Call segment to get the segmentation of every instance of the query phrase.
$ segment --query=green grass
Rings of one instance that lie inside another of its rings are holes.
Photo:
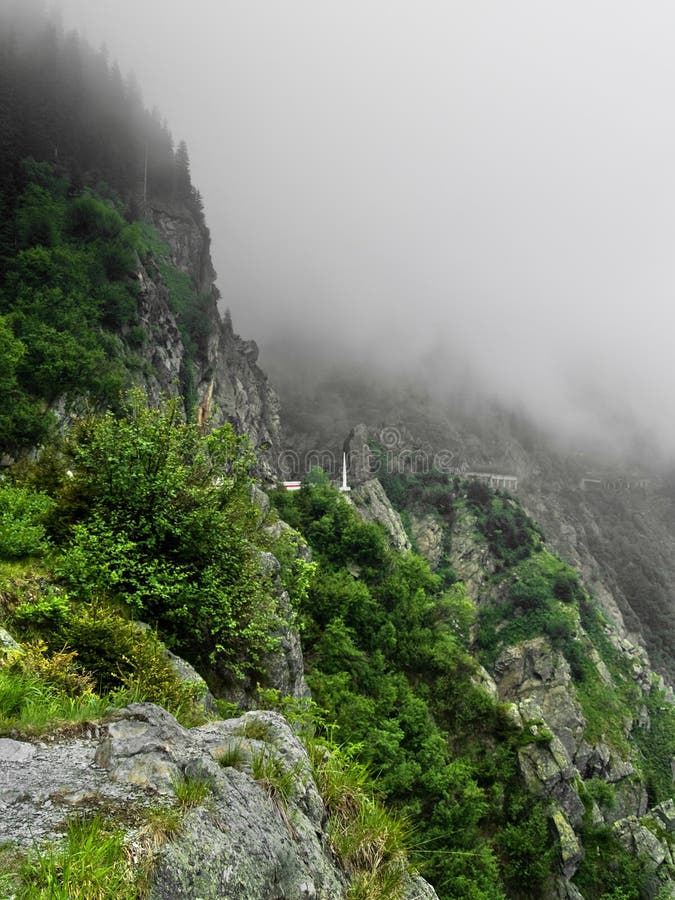
[[[226,748],[219,751],[216,756],[217,761],[221,767],[226,768],[231,767],[240,768],[246,759],[246,755],[240,742],[229,744]]]
[[[245,738],[264,741],[270,741],[272,730],[269,723],[253,718],[246,718],[239,731]]]
[[[179,807],[184,812],[196,806],[203,805],[204,801],[208,798],[211,792],[211,780],[207,777],[195,777],[183,774],[173,780],[172,785]]]
[[[0,669],[0,734],[16,730],[24,734],[37,735],[53,729],[61,724],[94,720],[101,718],[110,707],[110,700],[92,694],[81,696],[69,696],[56,690],[34,674],[4,669]]]
[[[133,900],[140,897],[139,888],[125,851],[122,831],[108,826],[101,817],[77,818],[68,823],[65,841],[61,844],[48,845],[40,850],[28,853],[22,861],[15,860],[9,862],[0,858],[0,866],[5,866],[5,871],[0,873],[0,886],[3,879],[12,886],[14,900]]]
[[[589,666],[589,672],[585,678],[576,684],[576,693],[586,719],[585,738],[592,744],[604,742],[617,753],[626,758],[632,758],[634,751],[626,736],[624,723],[632,717],[632,707],[626,704],[616,687],[606,685],[594,669]]]
[[[270,748],[263,748],[252,755],[251,764],[251,773],[253,778],[266,792],[279,808],[286,809],[293,793],[295,781],[299,774],[296,768],[287,769],[280,758]]]
[[[401,894],[407,873],[411,870],[409,856],[412,834],[409,820],[404,816],[396,815],[386,809],[374,796],[370,787],[370,777],[367,767],[357,762],[355,756],[358,748],[347,749],[308,738],[306,744],[315,780],[329,817],[327,829],[333,849],[350,878],[348,900],[396,900]]]

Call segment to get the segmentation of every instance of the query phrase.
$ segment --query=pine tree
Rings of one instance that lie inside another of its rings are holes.
[[[176,199],[185,203],[190,200],[192,190],[190,172],[190,164],[187,146],[184,140],[181,140],[177,147],[175,155],[174,180],[174,190]]]

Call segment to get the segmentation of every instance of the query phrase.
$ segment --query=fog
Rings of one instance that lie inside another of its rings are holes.
[[[64,25],[77,28],[95,45],[104,40],[124,71],[135,71],[148,106],[158,105],[176,138],[188,141],[194,182],[203,193],[220,290],[239,331],[266,349],[289,337],[327,358],[369,360],[391,373],[407,369],[450,387],[459,372],[506,402],[522,405],[539,419],[571,433],[588,429],[622,440],[633,430],[675,452],[675,386],[671,348],[675,327],[675,6],[668,0],[566,0],[417,0],[264,0],[199,0],[173,4],[152,0],[60,0]]]

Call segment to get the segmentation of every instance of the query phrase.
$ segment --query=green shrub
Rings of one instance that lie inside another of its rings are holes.
[[[585,897],[618,900],[639,900],[645,895],[646,882],[643,863],[623,847],[610,826],[591,826],[583,829],[582,839],[585,850],[585,855],[578,870],[573,879],[575,885]]]
[[[62,522],[75,519],[58,570],[78,596],[106,595],[122,602],[135,615],[149,622],[169,645],[205,671],[210,670],[220,678],[242,677],[245,668],[254,672],[265,653],[276,645],[276,600],[268,585],[261,580],[256,545],[256,516],[248,493],[253,457],[244,438],[237,437],[229,424],[204,436],[196,426],[182,422],[176,401],[154,411],[147,408],[145,398],[134,392],[127,401],[124,416],[83,420],[73,435],[71,448],[74,476],[59,495],[57,513]]]
[[[19,559],[24,557],[41,555],[45,553],[48,547],[44,522],[47,515],[54,505],[53,501],[44,494],[10,484],[0,479],[0,559]]]
[[[518,503],[507,496],[497,495],[485,485],[476,481],[470,481],[466,489],[468,501],[476,516],[476,520],[479,531],[486,539],[492,553],[499,562],[502,568],[509,568],[526,559],[539,548],[541,540],[541,534]]]
[[[69,204],[67,213],[66,226],[69,235],[83,241],[93,241],[99,239],[110,241],[118,237],[121,233],[125,224],[119,213],[105,202],[97,198],[90,193],[84,193]]]
[[[600,778],[592,778],[583,782],[583,791],[589,799],[593,801],[600,807],[606,810],[613,810],[616,806],[616,798],[614,786]]]
[[[127,619],[106,602],[95,601],[90,603],[77,605],[66,622],[50,636],[51,644],[66,646],[75,653],[79,666],[93,678],[100,694],[118,694],[120,703],[124,702],[125,694],[137,701],[153,702],[163,706],[186,724],[197,724],[199,717],[195,708],[197,698],[195,686],[181,681],[153,631],[143,629]]]
[[[37,640],[23,645],[21,654],[14,663],[15,668],[27,674],[35,675],[45,684],[55,689],[58,693],[71,697],[87,697],[94,696],[95,684],[90,674],[82,672],[77,663],[75,650],[68,652],[63,650],[50,653],[44,640]]]
[[[68,598],[65,594],[51,591],[40,594],[37,598],[22,602],[14,612],[12,618],[15,623],[28,633],[57,628],[65,622],[70,612],[70,604]]]

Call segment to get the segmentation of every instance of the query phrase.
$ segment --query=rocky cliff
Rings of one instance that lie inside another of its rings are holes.
[[[145,387],[153,400],[179,392],[194,391],[198,421],[215,425],[230,421],[239,433],[248,435],[261,461],[261,475],[274,481],[281,441],[278,397],[258,363],[258,348],[254,341],[241,339],[234,331],[229,314],[222,318],[218,309],[219,296],[209,250],[210,240],[208,230],[197,222],[186,207],[153,201],[146,210],[146,215],[170,250],[170,262],[189,279],[199,298],[197,330],[199,335],[193,352],[189,352],[186,341],[169,301],[169,290],[154,259],[150,258],[144,266],[139,260],[137,275],[141,286],[139,315],[141,324],[150,338],[143,347]]]
[[[417,549],[427,557],[433,568],[463,582],[478,614],[472,637],[472,650],[484,663],[479,682],[500,703],[519,734],[518,766],[529,787],[548,804],[549,822],[558,847],[558,879],[552,893],[542,885],[540,897],[574,900],[598,895],[596,854],[611,870],[624,850],[644,876],[640,898],[675,897],[673,774],[675,767],[672,692],[653,668],[648,652],[624,627],[617,603],[607,589],[600,604],[579,586],[571,570],[548,553],[535,529],[531,532],[532,556],[519,555],[526,537],[524,513],[518,503],[480,488],[477,479],[444,482],[431,472],[410,472],[410,462],[432,449],[415,443],[409,434],[388,449],[402,466],[403,475],[392,472],[392,454],[372,451],[381,435],[360,425],[352,431],[351,497],[358,511],[386,527],[393,545],[400,546],[402,521],[374,473],[378,472],[395,492]],[[494,527],[478,518],[487,509],[498,511]],[[653,768],[659,758],[663,779],[657,788]],[[548,577],[555,587],[548,600]],[[514,603],[513,596],[522,596],[522,604]],[[664,714],[672,724],[664,729]]]
[[[524,622],[530,610],[515,608],[497,630],[512,628],[483,675],[483,683],[495,698],[507,705],[509,715],[525,737],[518,752],[520,768],[528,784],[548,801],[551,826],[558,841],[560,874],[557,897],[581,900],[584,875],[582,871],[583,860],[595,864],[588,854],[599,853],[597,834],[609,835],[638,860],[646,875],[643,897],[675,897],[674,816],[671,775],[675,769],[675,745],[671,732],[664,745],[660,746],[658,714],[673,704],[673,694],[652,668],[647,652],[610,621],[572,613],[570,636],[586,655],[577,662],[556,631],[543,623],[545,633],[519,639],[518,633],[527,634],[527,625],[517,625],[519,615]],[[451,525],[450,559],[480,614],[508,603],[509,579],[524,579],[524,569],[509,577],[482,537],[473,512],[460,506]],[[665,753],[666,780],[670,780],[670,797],[658,803],[652,799],[653,784],[647,770],[654,754]],[[474,637],[476,651],[485,644],[477,632]]]

